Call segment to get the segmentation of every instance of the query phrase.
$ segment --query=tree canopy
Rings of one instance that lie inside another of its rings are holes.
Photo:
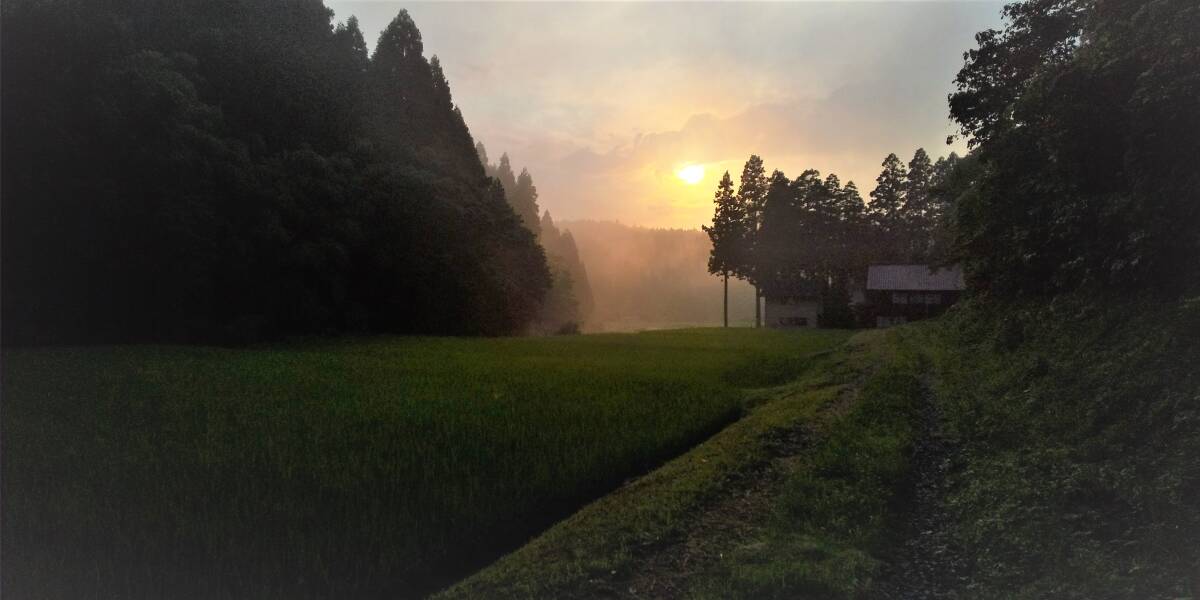
[[[3,4],[3,311],[5,344],[157,340],[238,342],[296,334],[354,331],[497,334],[519,331],[536,316],[551,279],[542,250],[484,172],[438,61],[424,58],[420,32],[404,10],[384,31],[371,57],[355,18],[335,25],[321,0],[144,3],[16,0]]]
[[[957,91],[949,97],[951,113],[969,141],[979,164],[976,178],[955,214],[958,250],[973,288],[1000,296],[1043,295],[1084,288],[1096,291],[1149,290],[1168,292],[1198,288],[1200,278],[1200,170],[1200,52],[1200,7],[1193,0],[1031,0],[1006,6],[1004,29],[980,32],[956,79]]]

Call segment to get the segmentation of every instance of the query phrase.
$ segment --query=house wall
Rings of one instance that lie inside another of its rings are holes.
[[[872,290],[867,294],[870,305],[870,312],[876,327],[885,327],[924,319],[939,315],[958,300],[961,294],[956,291],[938,291],[920,292],[893,290]]]
[[[765,303],[764,316],[764,323],[767,327],[778,328],[817,327],[820,306],[816,300],[780,300],[768,298]]]

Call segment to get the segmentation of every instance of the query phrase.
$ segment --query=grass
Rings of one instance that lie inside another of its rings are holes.
[[[962,589],[976,598],[1200,598],[1200,367],[1200,299],[1176,301],[1062,297],[1051,303],[967,304],[934,328],[913,331],[911,344],[925,348],[933,358],[935,389],[949,429],[962,447],[946,502],[954,521],[954,533],[969,568]]]
[[[1166,302],[1059,298],[1049,304],[962,304],[940,320],[847,338],[848,333],[697,330],[537,339],[378,339],[252,349],[116,348],[5,351],[4,357],[4,592],[13,597],[148,596],[406,596],[432,591],[511,549],[519,548],[439,594],[440,598],[645,596],[657,589],[690,598],[872,597],[891,584],[881,578],[903,539],[918,420],[940,415],[938,430],[953,449],[936,511],[939,538],[956,554],[951,593],[976,598],[1196,598],[1200,578],[1200,299]],[[928,396],[938,410],[920,409]]]
[[[792,383],[750,394],[751,412],[739,422],[647,476],[594,503],[513,553],[440,595],[444,599],[503,597],[857,598],[878,596],[913,583],[934,583],[903,572],[907,536],[937,534],[913,556],[950,596],[988,599],[1084,598],[1200,598],[1200,331],[1200,298],[1176,301],[1061,297],[1050,302],[1001,305],[979,301],[964,303],[941,320],[860,335]],[[944,454],[924,463],[941,482],[917,516],[914,448],[926,426],[934,426]],[[779,440],[801,429],[810,434],[804,447],[779,454]],[[913,522],[937,530],[914,532]]]
[[[213,597],[415,595],[467,572],[631,476],[644,472],[724,427],[743,412],[744,389],[772,385],[804,373],[807,357],[844,341],[840,331],[793,334],[746,330],[690,330],[631,334],[515,339],[365,339],[235,350],[210,348],[130,347],[5,350],[3,357],[3,586],[10,597]]]
[[[817,365],[789,383],[751,395],[753,407],[748,416],[652,473],[591,504],[515,552],[437,596],[439,600],[474,598],[656,597],[662,593],[644,587],[677,577],[680,588],[669,588],[669,596],[725,598],[858,597],[867,592],[881,564],[874,556],[888,541],[893,500],[907,474],[907,454],[912,441],[915,405],[921,398],[915,362],[897,357],[883,335],[865,334],[849,347],[821,357]],[[750,498],[748,510],[736,498],[763,497],[762,505]]]
[[[894,353],[893,336],[878,334],[864,336],[868,342],[847,360],[869,361],[870,367],[858,369],[856,381],[846,382],[854,388],[855,398],[844,413],[832,415],[812,447],[803,452],[785,473],[770,502],[770,509],[750,534],[702,576],[691,582],[688,596],[698,598],[868,598],[883,565],[880,556],[887,551],[899,514],[899,497],[908,478],[922,389],[919,377],[922,370],[913,353]]]

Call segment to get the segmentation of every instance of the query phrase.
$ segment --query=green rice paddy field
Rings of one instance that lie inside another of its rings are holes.
[[[744,390],[786,382],[803,372],[809,356],[840,344],[848,334],[829,331],[786,333],[746,329],[698,329],[631,334],[501,339],[378,338],[234,349],[153,346],[6,350],[3,355],[3,586],[10,597],[113,597],[414,596],[429,592],[467,574],[593,499],[698,443],[742,415]]]

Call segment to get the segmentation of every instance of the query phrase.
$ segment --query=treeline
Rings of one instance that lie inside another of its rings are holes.
[[[972,159],[962,159],[953,153],[934,162],[924,149],[918,149],[906,166],[894,153],[886,158],[869,202],[865,202],[853,180],[843,185],[835,173],[822,178],[819,172],[810,168],[793,180],[777,169],[768,177],[761,157],[751,156],[745,165],[736,189],[728,171],[723,175],[714,198],[715,210],[712,225],[704,227],[712,243],[708,271],[719,276],[745,279],[765,297],[816,296],[822,300],[822,326],[853,326],[856,320],[850,308],[850,289],[862,286],[867,266],[878,263],[940,264],[948,259],[950,216],[947,212],[955,197],[963,192],[965,174],[972,171]]]
[[[570,231],[561,231],[555,225],[548,211],[542,211],[539,219],[538,191],[527,169],[523,168],[519,175],[515,175],[508,155],[504,152],[496,164],[490,163],[486,149],[482,143],[476,143],[476,151],[487,175],[500,183],[513,210],[520,218],[525,227],[535,235],[544,250],[552,276],[552,284],[540,311],[531,326],[533,333],[577,333],[594,310],[594,301],[587,270]]]
[[[1005,7],[1006,28],[981,32],[956,79],[957,91],[949,98],[951,115],[969,141],[978,164],[967,190],[955,205],[955,254],[964,264],[970,288],[994,298],[1045,297],[1066,292],[1117,294],[1151,292],[1172,295],[1200,289],[1200,108],[1200,5],[1193,0],[1030,0]]]
[[[521,331],[537,318],[553,279],[536,238],[509,206],[503,184],[487,177],[437,58],[425,59],[420,32],[404,10],[382,33],[371,56],[355,18],[331,26],[332,12],[319,0],[179,0],[166,3],[14,0],[3,4],[3,334],[5,344],[160,340],[238,342],[289,335],[348,331],[459,334],[502,334]]]
[[[1200,53],[1180,50],[1200,47],[1200,7],[1186,0],[1030,0],[1005,7],[1006,29],[982,31],[956,79],[958,91],[949,98],[951,113],[973,150],[962,160],[952,155],[933,164],[922,150],[905,166],[889,155],[868,204],[862,202],[853,186],[810,170],[791,182],[779,171],[766,178],[757,156],[748,161],[736,194],[728,174],[718,188],[713,226],[706,228],[713,242],[710,272],[747,279],[768,294],[823,293],[830,325],[842,323],[843,283],[871,262],[961,263],[973,293],[995,299],[1042,298],[1062,293],[1109,294],[1146,293],[1176,295],[1200,290],[1200,128]]]

